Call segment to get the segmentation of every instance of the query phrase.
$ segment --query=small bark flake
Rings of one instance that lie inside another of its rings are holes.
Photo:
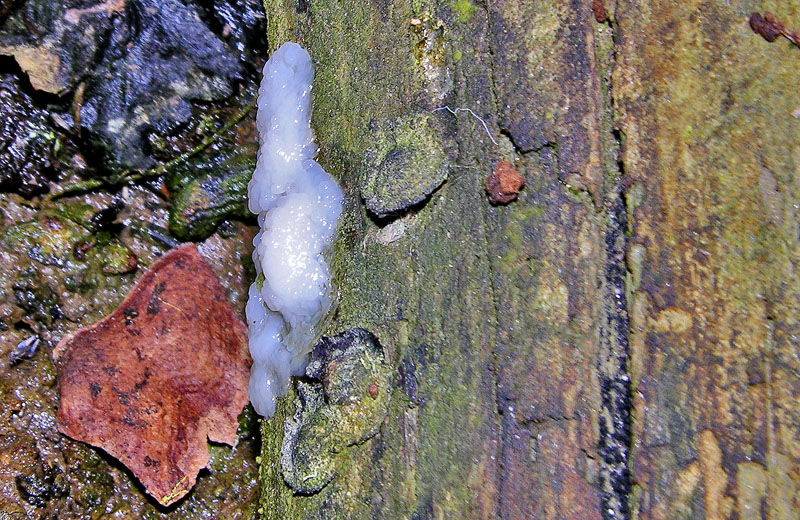
[[[520,190],[524,184],[524,179],[509,161],[501,160],[497,165],[494,172],[488,176],[485,182],[485,189],[491,203],[496,204],[506,204],[516,199]]]

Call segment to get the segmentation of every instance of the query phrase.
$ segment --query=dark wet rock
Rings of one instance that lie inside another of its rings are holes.
[[[49,324],[61,315],[58,305],[59,300],[57,295],[52,292],[45,284],[41,284],[35,270],[26,270],[21,276],[13,285],[14,302],[25,314],[28,319],[38,321],[45,324]]]
[[[28,475],[17,475],[15,479],[17,488],[22,498],[32,505],[37,506],[44,506],[51,498],[62,496],[68,491],[68,487],[62,474],[57,470],[47,466],[43,471]]]
[[[106,2],[88,2],[80,0],[68,0],[64,2],[50,2],[46,0],[21,1],[0,27],[0,54],[14,56],[18,64],[28,76],[33,87],[52,94],[62,94],[74,87],[89,72],[89,68],[97,59],[113,26],[115,14],[124,8],[125,2],[121,0]]]
[[[18,2],[18,0],[0,0],[0,21],[11,11]]]
[[[0,54],[13,55],[36,89],[59,94],[75,89],[75,123],[88,132],[89,139],[107,151],[112,168],[146,169],[155,163],[147,151],[146,136],[148,132],[170,133],[192,117],[192,100],[219,100],[231,95],[234,81],[242,76],[243,66],[238,56],[203,22],[197,9],[178,0],[117,0],[109,2],[75,0],[61,3],[29,0],[12,12],[0,28]]]
[[[89,220],[89,223],[93,231],[109,231],[116,230],[119,226],[116,222],[118,215],[124,204],[119,198],[115,198],[110,205],[94,213]]]
[[[385,360],[383,348],[373,334],[363,329],[350,329],[331,338],[324,337],[315,345],[306,373],[308,380],[298,382],[296,388],[298,396],[294,415],[285,422],[281,459],[282,475],[287,484],[298,493],[311,494],[318,492],[333,479],[336,473],[336,455],[346,447],[362,443],[375,436],[387,412],[391,390],[392,373]]]
[[[374,144],[367,153],[361,183],[361,193],[368,210],[378,217],[384,217],[402,212],[422,202],[446,180],[449,167],[447,156],[441,146],[427,114],[416,114],[391,121],[383,128],[378,128],[374,137]]]
[[[31,335],[31,331],[38,333],[50,328],[63,318],[78,319],[85,317],[85,310],[73,309],[74,303],[64,303],[79,295],[93,296],[104,310],[112,303],[118,289],[126,285],[139,261],[130,249],[111,233],[105,231],[91,233],[89,223],[93,210],[85,204],[66,205],[58,212],[41,212],[39,218],[12,224],[0,233],[0,259],[6,268],[0,275],[0,301],[6,302],[2,308],[6,324],[23,323],[29,329],[24,338],[19,338],[15,344]],[[76,223],[84,221],[83,226]]]
[[[40,476],[42,472],[41,463],[34,445],[34,439],[23,433],[12,431],[4,431],[0,441],[0,460],[3,464],[3,470],[0,474],[0,487],[4,492],[0,494],[0,511],[8,511],[7,504],[13,503],[7,490],[14,490],[17,500],[24,503],[19,503],[19,510],[24,510],[25,505],[34,505],[40,502],[40,496],[45,494],[35,491],[36,486],[24,481],[19,481],[26,476]],[[11,397],[0,388],[0,399]]]
[[[110,159],[121,167],[143,169],[152,166],[153,160],[146,153],[143,140],[148,132],[170,133],[192,116],[190,100],[219,100],[232,94],[232,82],[240,76],[242,68],[238,59],[201,20],[195,9],[176,0],[131,0],[121,15],[115,19],[103,60],[88,81],[80,111],[81,125],[110,150]]]
[[[28,197],[47,191],[48,182],[57,178],[56,151],[60,145],[60,139],[49,124],[46,112],[36,107],[30,97],[23,90],[19,80],[13,74],[0,74],[0,161],[0,192],[15,192]]]
[[[30,259],[42,265],[65,266],[71,254],[71,244],[84,233],[84,229],[69,219],[59,215],[51,215],[43,214],[37,219],[19,223],[8,227],[0,237],[0,245],[11,248],[10,250],[24,254]]]
[[[170,192],[174,192],[169,219],[169,228],[171,233],[181,240],[202,240],[210,236],[221,223],[232,218],[243,218],[249,215],[247,208],[247,186],[254,167],[254,156],[236,156],[229,158],[212,154],[190,162],[182,166],[172,175],[169,184]]]
[[[205,11],[205,18],[208,22],[209,27],[228,44],[231,48],[235,48],[244,63],[252,65],[254,70],[258,67],[254,65],[261,61],[260,57],[265,53],[264,36],[266,32],[266,19],[263,6],[259,0],[204,0],[199,2],[200,8]]]

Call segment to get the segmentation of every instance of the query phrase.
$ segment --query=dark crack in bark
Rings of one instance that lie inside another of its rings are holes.
[[[604,520],[628,520],[630,516],[630,502],[632,483],[629,463],[632,437],[632,402],[629,366],[629,345],[628,341],[629,323],[626,294],[627,275],[626,240],[628,229],[625,194],[625,169],[621,159],[622,155],[623,137],[615,125],[615,109],[612,97],[612,71],[616,61],[616,31],[611,16],[606,15],[597,25],[596,51],[598,58],[598,77],[604,115],[600,130],[603,136],[603,154],[605,194],[602,211],[605,218],[604,240],[605,262],[601,284],[603,302],[600,330],[600,349],[598,361],[598,375],[601,398],[601,410],[599,418],[600,437],[598,445],[602,514]]]
[[[600,439],[598,449],[600,457],[600,474],[602,490],[602,513],[604,519],[629,519],[629,496],[631,489],[631,481],[628,463],[631,440],[631,390],[628,369],[628,332],[629,322],[627,313],[626,292],[625,233],[627,227],[624,194],[618,185],[606,202],[607,226],[605,232],[605,245],[606,261],[603,283],[604,291],[603,321],[601,327],[601,347],[598,371],[601,390]]]

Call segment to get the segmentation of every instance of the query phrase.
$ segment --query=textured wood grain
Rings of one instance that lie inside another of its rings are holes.
[[[633,231],[627,256],[631,275],[631,334],[635,440],[632,461],[638,519],[714,518],[797,518],[800,452],[798,333],[800,282],[796,269],[798,258],[799,120],[791,114],[797,107],[798,50],[780,42],[771,45],[751,31],[746,21],[751,11],[767,6],[789,21],[800,23],[799,2],[649,2],[619,1],[616,13],[618,66],[613,80],[624,144],[622,159],[630,184],[627,197]]]
[[[792,518],[798,508],[798,372],[798,161],[797,50],[780,39],[771,45],[751,32],[746,19],[755,8],[777,10],[788,26],[800,18],[798,3],[632,1],[350,2],[267,0],[271,48],[290,38],[308,46],[317,66],[314,121],[325,164],[338,175],[350,197],[333,262],[342,296],[332,330],[361,326],[378,335],[398,376],[387,419],[375,437],[335,454],[335,478],[316,495],[294,496],[274,468],[262,470],[266,517],[477,518]],[[387,219],[375,219],[364,207],[358,191],[372,175],[362,160],[401,118],[425,119],[426,136],[448,155],[448,179],[422,203]],[[526,181],[517,200],[506,206],[490,206],[482,185],[499,160],[510,160]],[[291,400],[265,428],[264,459],[276,457]]]

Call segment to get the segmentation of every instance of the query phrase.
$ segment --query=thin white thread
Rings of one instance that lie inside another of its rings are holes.
[[[458,108],[453,109],[446,105],[432,110],[434,112],[445,110],[449,111],[452,115],[457,115],[458,112],[463,111],[469,112],[471,115],[481,122],[487,134],[492,142],[496,145],[498,144],[493,137],[490,131],[486,122],[481,117],[474,113],[472,109],[468,108]]]

